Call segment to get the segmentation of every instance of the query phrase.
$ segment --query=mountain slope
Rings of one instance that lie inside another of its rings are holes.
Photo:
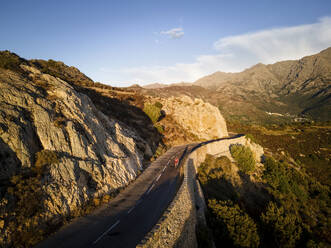
[[[30,247],[58,228],[71,218],[85,213],[88,208],[97,206],[101,201],[107,201],[122,188],[126,186],[140,174],[149,158],[154,154],[161,140],[161,136],[153,125],[148,117],[141,109],[118,99],[111,100],[91,90],[90,96],[83,93],[83,84],[101,87],[76,69],[54,61],[34,61],[28,61],[6,51],[0,53],[0,247]]]
[[[251,109],[258,118],[266,118],[265,112],[275,112],[284,115],[287,113],[295,116],[302,115],[306,115],[316,120],[331,120],[331,47],[315,55],[308,56],[296,61],[284,61],[269,65],[258,64],[240,73],[229,73],[217,72],[213,74],[197,80],[194,84],[216,91],[219,96],[219,104],[225,111],[227,115],[241,116],[256,118],[247,110]],[[238,109],[234,110],[229,109],[230,105]]]
[[[102,203],[106,203],[123,188],[136,178],[150,162],[172,145],[195,142],[204,139],[210,139],[227,135],[226,124],[217,108],[203,102],[183,102],[181,98],[174,99],[175,103],[167,102],[163,99],[143,94],[146,90],[136,85],[126,88],[117,88],[94,82],[74,67],[70,67],[61,62],[50,60],[26,60],[8,51],[0,51],[0,247],[31,247],[71,219],[91,211]],[[206,116],[207,113],[216,117],[211,121],[207,118],[196,125],[191,123],[198,121],[195,116]],[[194,106],[196,115],[191,115],[190,108]],[[159,101],[165,101],[163,106]]]

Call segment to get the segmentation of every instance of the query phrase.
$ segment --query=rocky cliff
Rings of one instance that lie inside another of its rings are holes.
[[[169,115],[185,130],[191,133],[199,139],[197,140],[207,140],[224,137],[228,135],[227,130],[226,123],[223,117],[219,111],[216,107],[198,98],[194,99],[184,95],[182,95],[177,97],[161,98],[156,99],[161,102],[163,106],[162,109],[165,113],[166,116]]]
[[[143,168],[143,157],[152,156],[153,144],[149,144],[139,136],[137,132],[121,122],[108,117],[97,109],[89,97],[76,91],[70,84],[58,78],[42,73],[36,68],[22,63],[19,68],[19,72],[0,68],[0,151],[1,155],[0,180],[0,247],[20,247],[29,246],[42,238],[45,233],[63,222],[66,217],[75,215],[78,209],[95,199],[100,199],[104,196],[115,192],[126,185],[138,175]]]
[[[193,100],[189,97],[181,95],[170,98],[166,97],[162,98],[148,94],[139,87],[117,88],[94,82],[74,67],[70,67],[61,62],[50,60],[26,60],[8,51],[0,52],[0,247],[29,247],[41,240],[62,226],[71,219],[89,212],[102,203],[107,202],[141,173],[150,159],[161,153],[163,148],[178,144],[227,136],[226,123],[216,107],[197,99]],[[162,101],[162,119],[155,124],[144,111],[144,105]]]

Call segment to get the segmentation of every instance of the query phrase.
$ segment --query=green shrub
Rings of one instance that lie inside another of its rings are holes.
[[[161,103],[157,101],[157,102],[154,103],[154,104],[157,108],[162,109],[163,106],[162,103]]]
[[[261,216],[262,221],[267,228],[268,232],[272,236],[273,240],[277,245],[277,247],[295,247],[296,241],[300,239],[302,229],[300,224],[301,220],[297,214],[285,211],[283,207],[278,207],[274,202],[270,202],[267,208],[266,213]]]
[[[259,247],[260,239],[257,231],[257,227],[252,218],[249,217],[245,212],[241,210],[239,206],[234,204],[230,201],[218,201],[213,199],[209,201],[208,205],[212,212],[215,217],[214,223],[214,227],[219,227],[217,229],[221,231],[220,235],[222,235],[221,239],[230,239],[235,247]]]
[[[253,171],[255,167],[256,162],[254,158],[253,152],[248,147],[241,145],[232,145],[230,148],[230,150],[231,154],[238,164],[240,170],[244,172],[245,173],[249,173]]]
[[[158,145],[158,146],[152,158],[150,159],[154,160],[158,158],[158,157],[162,155],[167,151],[167,147],[163,144],[160,142]]]
[[[157,129],[159,133],[163,133],[164,131],[164,127],[161,125],[157,123],[154,125],[156,129]]]
[[[267,157],[264,163],[265,171],[264,169],[263,177],[267,182],[273,189],[278,191],[283,194],[294,194],[296,198],[302,202],[304,202],[308,199],[309,195],[307,191],[308,187],[308,182],[306,178],[299,172],[295,169],[289,167],[286,163],[282,163],[271,158]]]
[[[210,198],[214,198],[218,200],[226,200],[230,199],[234,201],[238,201],[238,193],[234,189],[232,184],[229,180],[233,174],[231,166],[231,162],[228,157],[225,156],[215,157],[209,154],[207,154],[205,159],[198,168],[198,178],[201,184],[204,191],[205,197]]]
[[[154,104],[145,104],[144,107],[143,111],[146,113],[153,123],[156,123],[159,119],[161,116],[161,108],[158,107]]]
[[[222,169],[223,163],[227,164],[224,166],[227,166],[228,162],[228,158],[224,156],[218,158],[214,158],[211,154],[207,154],[204,162],[202,162],[198,168],[198,176],[199,180],[202,185],[207,184],[210,179],[221,179],[224,173],[223,172],[223,167]]]
[[[258,142],[256,138],[251,134],[246,134],[245,137],[249,139],[250,139],[251,142],[258,144]]]

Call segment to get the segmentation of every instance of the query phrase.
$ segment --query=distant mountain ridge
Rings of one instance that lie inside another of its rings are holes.
[[[268,65],[258,64],[250,68],[238,73],[232,73],[216,72],[197,80],[194,84],[217,92],[217,94],[221,96],[218,103],[230,114],[234,115],[241,114],[245,115],[245,109],[249,106],[263,112],[276,112],[281,114],[306,115],[317,120],[331,120],[331,48],[328,48],[315,55],[304,57],[299,60],[295,60],[283,61]],[[225,106],[228,104],[234,104],[232,107],[240,108],[235,111],[229,110],[230,106]],[[244,105],[242,111],[240,111],[241,105]]]
[[[146,89],[157,89],[169,87],[174,86],[190,86],[194,85],[192,83],[184,82],[178,82],[180,83],[166,84],[160,83],[156,83],[144,85],[142,87]]]

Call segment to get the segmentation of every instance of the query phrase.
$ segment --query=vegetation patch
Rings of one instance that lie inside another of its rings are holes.
[[[7,206],[11,208],[10,214],[5,217],[0,215],[0,219],[5,218],[4,226],[7,231],[6,240],[7,244],[0,238],[0,245],[4,245],[4,247],[32,247],[45,238],[56,231],[62,226],[69,223],[74,218],[86,215],[90,213],[102,204],[107,203],[119,193],[119,190],[113,192],[109,194],[98,197],[92,198],[88,201],[81,204],[81,206],[67,214],[58,215],[51,218],[45,213],[45,207],[47,207],[47,202],[48,196],[45,194],[43,181],[45,180],[45,171],[40,173],[33,172],[29,175],[16,175],[11,178],[11,185],[7,190],[4,200],[12,199],[12,203]]]
[[[154,125],[155,127],[158,131],[158,132],[162,134],[163,132],[164,134],[164,130],[165,131],[163,126],[161,124],[157,123]]]
[[[156,104],[145,104],[144,107],[143,111],[146,113],[153,123],[154,124],[159,121],[159,120],[161,116],[161,110],[160,105]]]
[[[252,218],[247,215],[239,206],[235,204],[231,201],[218,201],[213,199],[209,201],[208,205],[213,215],[217,218],[212,221],[211,225],[213,229],[217,229],[217,238],[223,240],[223,244],[227,247],[231,246],[238,247],[259,247],[260,239],[258,234],[257,227],[255,223]]]
[[[292,158],[287,162],[294,161],[302,168],[304,168],[322,183],[331,186],[331,172],[330,167],[331,155],[331,127],[330,123],[299,123],[277,124],[261,126],[255,125],[249,125],[234,121],[226,123],[230,132],[241,133],[248,133],[250,138],[252,137],[255,143],[257,143],[264,147],[266,151],[271,153],[279,160],[285,160],[288,158]],[[283,152],[287,156],[281,156]]]
[[[89,86],[93,86],[94,82],[89,78],[74,67],[70,67],[59,61],[55,61],[51,59],[47,61],[43,60],[29,60],[30,64],[38,68],[42,73],[46,73],[53,76],[61,79],[73,85]]]
[[[321,184],[304,170],[287,163],[268,156],[265,158],[263,174],[261,178],[254,182],[250,181],[245,182],[245,174],[239,175],[242,180],[240,184],[236,184],[236,175],[231,170],[231,162],[223,157],[218,158],[208,155],[198,169],[198,178],[201,183],[207,202],[209,199],[207,222],[212,231],[216,246],[236,247],[327,247],[331,242],[330,224],[329,214],[331,212],[330,187]],[[244,191],[245,184],[257,186]],[[250,194],[251,189],[255,190],[255,194]],[[250,206],[254,206],[253,212]]]
[[[261,217],[262,221],[273,241],[278,247],[294,247],[296,243],[300,238],[302,230],[300,223],[301,220],[299,216],[291,212],[285,211],[284,207],[277,207],[277,204],[273,202],[270,202],[267,208],[266,213],[263,213]]]
[[[233,158],[235,159],[238,164],[239,169],[245,173],[249,173],[252,172],[255,168],[256,161],[255,161],[253,153],[248,147],[241,145],[233,145],[230,147],[230,151]]]
[[[160,142],[154,154],[151,159],[152,161],[156,160],[159,156],[163,155],[167,150],[167,146],[165,145],[161,142]]]
[[[6,69],[21,73],[25,73],[23,69],[20,66],[20,64],[27,62],[26,61],[15,54],[8,51],[0,51],[0,68]]]
[[[267,229],[271,239],[281,247],[295,247],[310,240],[324,247],[325,242],[331,242],[330,233],[330,227],[328,221],[328,214],[331,210],[330,192],[329,187],[322,185],[314,178],[284,162],[281,162],[267,156],[265,163],[265,170],[262,178],[267,182],[269,186],[267,190],[274,196],[275,202],[270,202],[265,213],[261,215],[262,222]]]

